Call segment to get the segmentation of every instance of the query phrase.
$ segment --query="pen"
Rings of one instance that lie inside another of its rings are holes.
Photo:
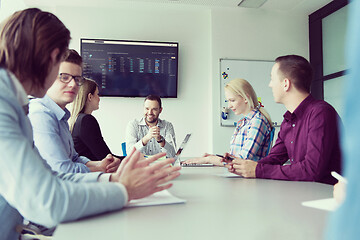
[[[332,171],[331,174],[332,176],[341,182],[348,184],[347,183],[347,179],[342,176],[336,172],[334,171]]]

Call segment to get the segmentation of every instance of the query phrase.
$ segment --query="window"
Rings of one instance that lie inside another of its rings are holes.
[[[310,62],[314,70],[314,77],[311,89],[312,94],[315,98],[325,100],[335,107],[340,116],[342,112],[342,95],[343,93],[342,88],[346,79],[345,77],[347,68],[345,62],[345,46],[349,1],[347,0],[334,0],[319,10],[309,15],[309,32],[310,54]]]

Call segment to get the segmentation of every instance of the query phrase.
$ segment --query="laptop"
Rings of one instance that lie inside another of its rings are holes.
[[[180,156],[184,148],[189,140],[191,136],[191,133],[190,133],[186,134],[186,135],[183,141],[177,151],[174,157],[175,161],[176,162],[180,160]]]
[[[185,146],[189,140],[191,136],[191,133],[185,136],[185,138],[182,143],[174,157],[175,161],[175,162],[179,162],[181,166],[184,167],[206,167],[215,166],[212,164],[199,164],[195,163],[191,164],[184,164],[181,162],[178,161],[181,159],[179,158]]]

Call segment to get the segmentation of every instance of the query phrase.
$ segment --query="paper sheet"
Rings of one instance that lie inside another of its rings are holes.
[[[323,199],[317,200],[301,202],[303,206],[315,208],[328,211],[334,211],[338,207],[338,203],[336,202],[334,198],[326,198],[328,199]]]
[[[163,191],[155,193],[145,198],[133,200],[129,201],[131,202],[125,207],[134,207],[151,206],[173,204],[185,203],[187,201],[186,200],[178,198],[172,195],[169,191],[165,190],[163,190]]]

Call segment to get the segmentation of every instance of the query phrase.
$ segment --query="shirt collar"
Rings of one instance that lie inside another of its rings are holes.
[[[250,121],[259,111],[258,109],[254,109],[251,111],[241,119],[238,121],[236,126],[239,127],[244,126],[242,125],[247,123],[246,122]]]
[[[146,121],[145,123],[145,119],[143,116],[139,121],[139,125],[147,126]],[[165,123],[164,125],[163,119],[162,121],[159,117],[157,125],[159,127],[164,127]]]
[[[70,118],[70,113],[65,107],[64,111],[59,105],[55,103],[55,101],[51,99],[48,95],[45,95],[43,99],[43,100],[46,105],[56,116],[59,121],[63,119],[66,121]]]
[[[306,111],[307,107],[315,100],[310,93],[299,105],[295,110],[293,113],[287,111],[283,116],[286,121],[290,121],[295,119],[297,118],[301,118]]]
[[[20,82],[16,77],[14,74],[9,71],[8,72],[8,73],[12,82],[13,82],[15,89],[15,94],[18,101],[21,106],[25,106],[28,105],[29,101],[28,96],[25,90]]]
[[[248,113],[244,118],[249,121],[250,120],[253,118],[254,118],[254,116],[260,111],[258,109],[254,109]]]

